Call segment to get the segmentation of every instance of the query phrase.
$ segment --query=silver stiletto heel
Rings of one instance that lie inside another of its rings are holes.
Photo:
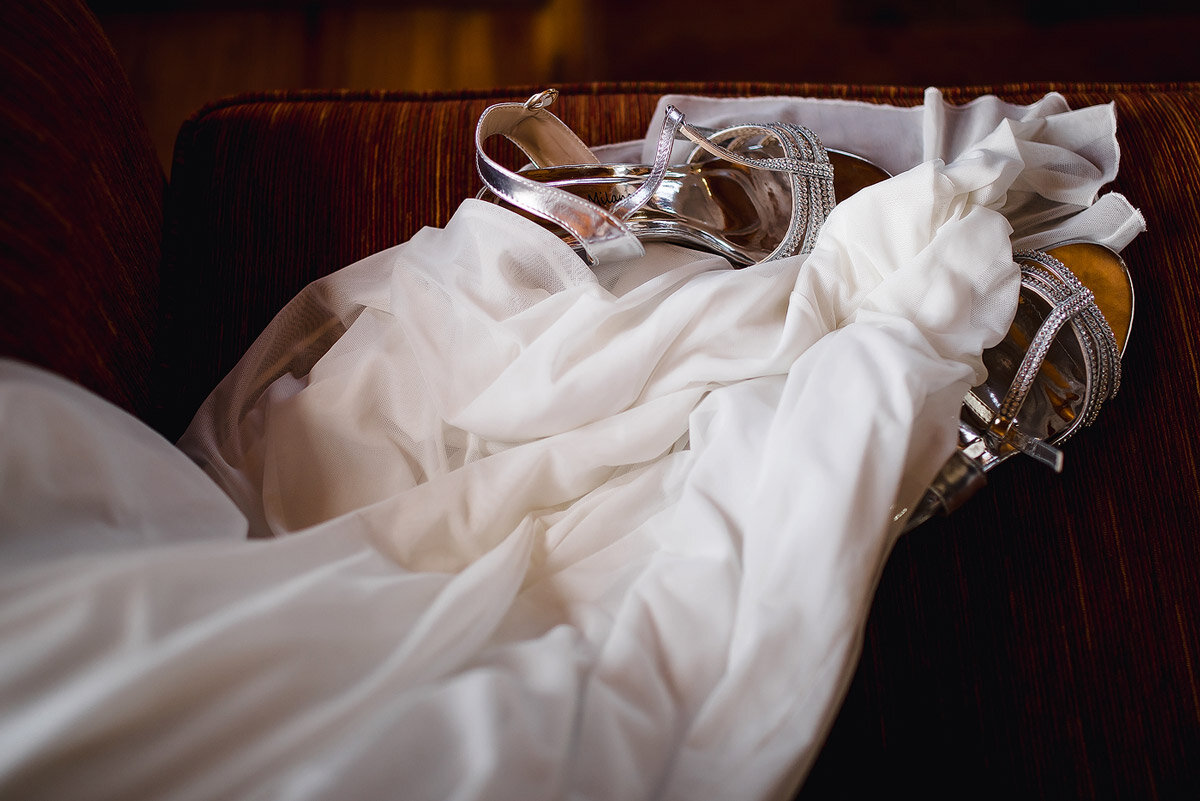
[[[1118,254],[1096,243],[1077,242],[1060,245],[1046,251],[1014,254],[1023,274],[1018,308],[1009,333],[1001,343],[982,354],[989,378],[966,395],[959,424],[959,445],[907,521],[905,530],[913,529],[934,514],[947,514],[958,508],[986,482],[985,473],[1017,453],[1023,453],[1061,472],[1064,457],[1058,446],[1083,427],[1092,424],[1103,403],[1119,390],[1121,361],[1133,319],[1134,293],[1127,267]]]
[[[523,102],[492,105],[480,116],[476,131],[476,164],[485,187],[479,197],[503,203],[549,225],[590,264],[642,255],[644,241],[670,241],[717,253],[742,266],[808,252],[835,201],[889,176],[883,170],[856,156],[826,149],[809,129],[785,123],[747,124],[712,130],[690,125],[678,109],[668,106],[652,165],[600,164],[589,148],[558,118],[546,110],[558,95],[552,88]],[[509,138],[529,157],[531,166],[512,173],[486,154],[483,143],[496,134]],[[669,164],[675,140],[688,139],[696,146],[683,164]]]

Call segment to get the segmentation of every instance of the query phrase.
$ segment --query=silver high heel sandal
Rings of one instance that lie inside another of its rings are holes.
[[[675,107],[668,107],[652,165],[600,164],[594,154],[562,121],[547,110],[559,93],[551,88],[522,103],[493,104],[480,117],[476,131],[476,164],[485,187],[479,197],[505,204],[551,227],[591,265],[643,255],[642,241],[669,241],[717,253],[742,266],[810,251],[821,225],[836,201],[889,176],[881,169],[857,156],[826,149],[809,129],[785,123],[749,124],[713,130],[690,125]],[[486,154],[483,144],[494,135],[504,135],[527,155],[532,165],[518,172],[508,170]],[[690,140],[696,146],[684,164],[669,164],[673,144],[678,137]]]
[[[947,514],[958,508],[986,482],[986,472],[1020,452],[1061,471],[1064,457],[1058,446],[1095,419],[1104,401],[1113,397],[1119,388],[1121,363],[1133,317],[1134,293],[1127,267],[1118,254],[1096,243],[1077,242],[1059,245],[1046,252],[1026,252],[1014,254],[1023,274],[1017,314],[1004,341],[982,354],[989,378],[966,395],[960,419],[958,447],[906,522],[905,531],[912,530],[934,514]]]

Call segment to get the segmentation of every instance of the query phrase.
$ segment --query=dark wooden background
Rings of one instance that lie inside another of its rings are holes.
[[[1182,0],[1060,0],[1053,2],[982,0],[805,0],[801,2],[743,4],[706,0],[271,0],[91,0],[130,78],[164,165],[169,166],[171,148],[182,120],[207,101],[249,90],[307,88],[430,90],[615,80],[819,82],[906,85],[972,85],[1035,81],[1168,81],[1200,79],[1200,5]]]

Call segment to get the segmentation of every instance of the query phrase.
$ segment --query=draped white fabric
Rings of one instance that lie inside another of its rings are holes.
[[[468,199],[444,229],[431,229],[310,285],[282,311],[200,410],[180,445],[192,461],[121,412],[67,383],[22,365],[0,363],[0,565],[0,796],[30,798],[696,799],[786,797],[811,765],[851,675],[874,586],[902,518],[952,448],[959,402],[981,373],[980,352],[1003,336],[1015,306],[1018,279],[1010,239],[1082,234],[1123,245],[1141,229],[1141,217],[1118,196],[1095,200],[1118,166],[1112,108],[1067,111],[1055,97],[1021,109],[989,101],[953,110],[934,96],[919,110],[774,98],[774,118],[841,122],[819,135],[902,173],[838,205],[812,254],[741,270],[686,248],[651,244],[644,258],[591,271],[551,233],[498,207]],[[701,125],[726,112],[751,120],[734,101],[674,101]],[[888,126],[873,144],[854,132]]]

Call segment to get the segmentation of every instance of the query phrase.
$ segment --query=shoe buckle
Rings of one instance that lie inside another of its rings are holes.
[[[558,96],[559,92],[556,88],[550,88],[533,95],[523,104],[523,108],[530,111],[542,109],[548,107],[555,101]]]

